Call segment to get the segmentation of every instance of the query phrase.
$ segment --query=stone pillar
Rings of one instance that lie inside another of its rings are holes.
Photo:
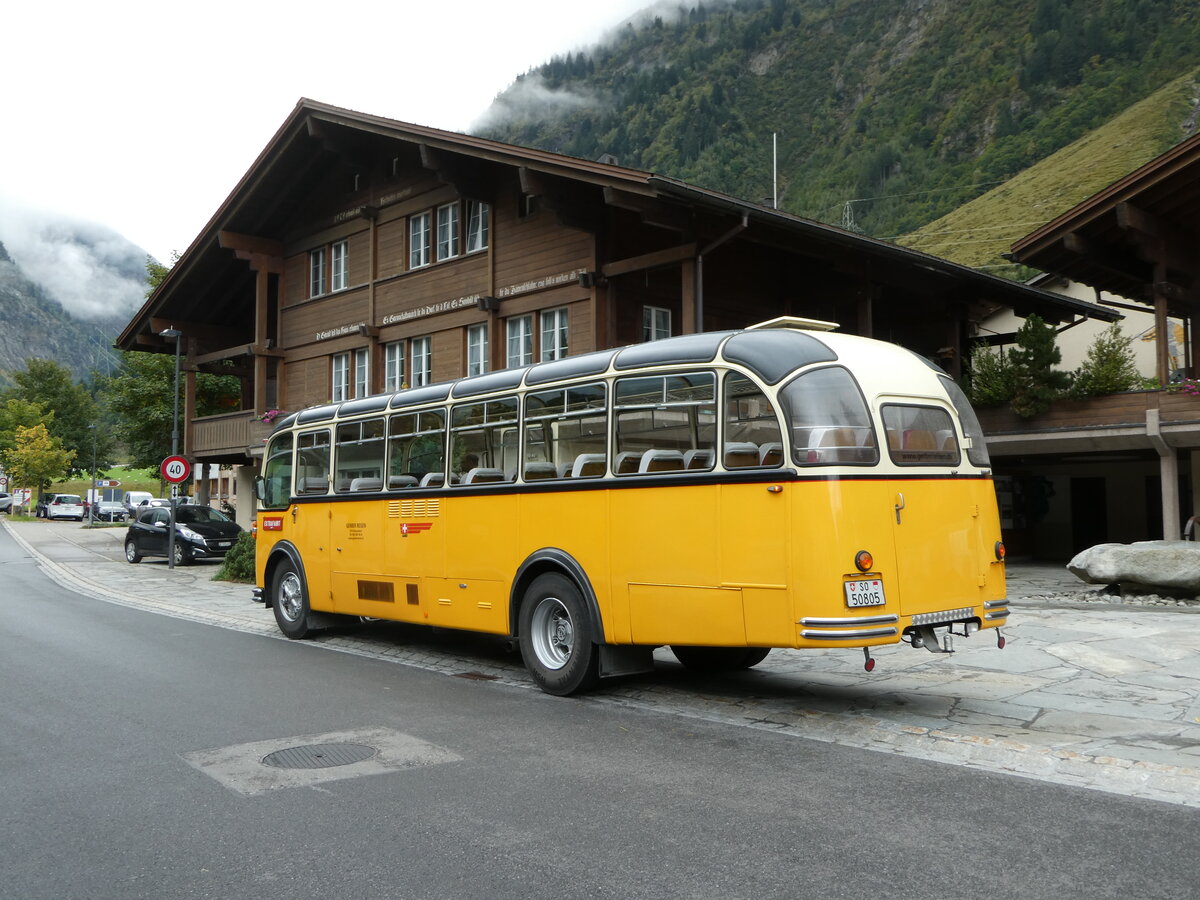
[[[237,495],[236,510],[236,522],[248,531],[254,520],[256,508],[256,500],[254,490],[254,484],[255,466],[237,466],[234,470],[236,474],[236,491]]]

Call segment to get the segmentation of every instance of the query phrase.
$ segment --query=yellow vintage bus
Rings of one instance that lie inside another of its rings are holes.
[[[937,367],[898,345],[826,331],[828,324],[786,318],[739,331],[687,335],[303,410],[282,420],[269,439],[257,488],[257,597],[271,607],[282,633],[296,640],[342,616],[391,620],[509,636],[517,641],[531,676],[547,692],[563,695],[586,689],[603,677],[650,671],[655,647],[665,646],[687,667],[713,671],[753,667],[774,648],[863,648],[866,669],[875,667],[871,647],[903,642],[935,652],[952,651],[952,637],[1002,625],[1008,615],[1001,536],[989,461],[979,423],[958,386]]]

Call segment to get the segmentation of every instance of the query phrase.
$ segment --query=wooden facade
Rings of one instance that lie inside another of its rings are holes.
[[[1182,376],[1197,377],[1197,349],[1200,345],[1200,171],[1200,135],[1194,135],[1014,244],[1010,256],[1018,261],[1129,300],[1131,304],[1114,304],[1154,313],[1156,339],[1156,370],[1159,383],[1167,386],[1171,378],[1168,318],[1183,321],[1186,337],[1182,349]],[[1090,441],[1075,448],[1091,454],[1074,456],[1077,467],[1095,461],[1102,465],[1115,454],[1139,445],[1146,457],[1158,464],[1155,505],[1162,518],[1138,537],[1178,538],[1188,518],[1200,512],[1200,398],[1167,390],[1086,401],[1084,408],[1097,418],[1090,423]],[[1050,453],[1063,439],[1056,424],[1072,416],[1071,402],[1059,402],[1044,418],[1024,423],[994,424],[1008,431],[997,445],[1027,454],[1032,446]],[[1125,427],[1104,417],[1126,418]]]
[[[838,321],[844,330],[897,341],[957,372],[976,323],[999,304],[1038,313],[1052,322],[1069,322],[1080,316],[1116,318],[1110,310],[1005,281],[936,258],[647,173],[402,123],[302,100],[233,192],[117,341],[122,349],[174,352],[159,333],[169,326],[182,331],[189,374],[232,363],[245,385],[241,410],[206,419],[194,416],[194,377],[190,378],[184,452],[196,462],[254,464],[269,426],[260,420],[272,409],[295,410],[332,401],[335,360],[365,361],[365,386],[350,393],[386,390],[388,346],[404,350],[403,384],[415,384],[413,344],[428,339],[432,382],[467,375],[469,329],[485,329],[488,370],[506,367],[508,325],[530,316],[533,361],[561,352],[575,354],[642,341],[647,320],[669,334],[740,327],[784,314]],[[458,252],[438,257],[438,209],[457,211]],[[488,209],[487,245],[467,247],[471,209]],[[560,315],[566,319],[566,347],[543,344],[542,325]],[[427,225],[431,232],[428,264],[414,265],[412,237]],[[314,254],[324,256],[324,272],[318,288],[313,285]],[[344,280],[332,280],[333,257],[344,263]]]

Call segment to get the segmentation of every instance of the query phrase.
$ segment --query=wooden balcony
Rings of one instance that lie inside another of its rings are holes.
[[[252,454],[261,452],[263,441],[273,429],[273,425],[264,423],[252,411],[243,410],[191,420],[187,444],[190,457],[198,461],[216,463],[248,463]]]
[[[1109,450],[1153,449],[1160,437],[1167,447],[1186,448],[1200,447],[1200,397],[1180,392],[1156,390],[1128,392],[1079,400],[1055,400],[1046,412],[1027,419],[1019,417],[1007,407],[977,408],[991,455],[1000,457],[1022,454],[1078,452]]]

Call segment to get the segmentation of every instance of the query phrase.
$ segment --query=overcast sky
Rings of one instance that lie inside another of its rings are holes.
[[[459,0],[455,2],[258,0],[80,2],[76,0],[42,3],[30,1],[5,6],[0,67],[3,114],[0,127],[0,217],[9,219],[29,207],[108,225],[165,263],[173,250],[183,252],[236,184],[301,97],[410,122],[464,132],[514,77],[558,54],[595,43],[602,34],[654,0]]]

